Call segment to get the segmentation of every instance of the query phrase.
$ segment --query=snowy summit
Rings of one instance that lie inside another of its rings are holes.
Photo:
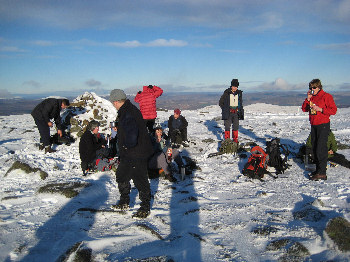
[[[181,110],[189,123],[188,129],[189,147],[180,148],[184,159],[193,159],[198,167],[182,181],[177,173],[178,183],[158,178],[150,180],[152,193],[151,214],[145,219],[133,219],[132,214],[138,209],[140,202],[135,187],[131,192],[131,208],[125,213],[115,212],[110,207],[120,199],[114,172],[110,171],[94,173],[85,177],[82,174],[78,149],[79,135],[71,145],[56,145],[57,152],[48,154],[38,150],[39,135],[31,115],[1,116],[0,163],[1,172],[0,207],[0,261],[71,261],[80,256],[82,261],[279,261],[350,261],[350,253],[339,249],[324,231],[331,218],[341,217],[350,222],[350,170],[342,166],[329,167],[327,171],[328,181],[310,181],[302,161],[295,156],[310,133],[308,114],[302,112],[300,107],[277,106],[265,104],[253,104],[245,107],[245,120],[240,121],[239,140],[241,146],[253,141],[265,149],[267,140],[277,137],[291,150],[288,161],[290,168],[276,178],[266,175],[263,182],[245,177],[241,172],[250,154],[224,154],[208,158],[209,153],[217,152],[224,128],[219,106],[210,106],[197,110]],[[96,101],[95,105],[86,104],[75,118],[81,127],[84,121],[94,118],[97,108],[107,126],[117,115],[110,102],[92,93],[78,97],[76,102],[89,95]],[[348,145],[350,140],[350,108],[341,108],[331,119],[331,128],[339,144]],[[173,109],[158,112],[157,123],[165,127]],[[73,196],[62,195],[65,185],[75,189]],[[21,169],[13,168],[14,163],[21,163],[30,168],[28,173]],[[350,160],[350,151],[348,147],[337,151]],[[107,134],[109,129],[100,129]],[[52,191],[42,191],[49,187]]]

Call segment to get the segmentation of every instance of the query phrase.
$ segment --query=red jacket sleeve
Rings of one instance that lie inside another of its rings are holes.
[[[153,86],[153,89],[155,97],[157,98],[162,95],[163,91],[160,87],[156,86]]]
[[[337,107],[332,96],[333,95],[327,94],[326,98],[325,99],[325,107],[323,107],[323,112],[321,113],[328,115],[335,115],[337,111]]]
[[[309,101],[306,99],[305,99],[302,105],[302,111],[304,112],[308,112],[310,109],[310,101]]]

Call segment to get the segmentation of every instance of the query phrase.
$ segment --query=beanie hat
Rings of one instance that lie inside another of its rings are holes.
[[[87,129],[91,131],[93,131],[95,128],[100,126],[100,123],[99,122],[95,120],[91,120],[88,124]]]
[[[238,87],[239,85],[238,79],[232,79],[231,84],[231,86],[234,86]]]
[[[181,110],[177,108],[177,109],[174,110],[175,115],[176,114],[180,114],[179,115],[181,114]]]
[[[110,94],[110,98],[109,100],[113,103],[115,101],[125,100],[126,99],[126,95],[124,91],[120,89],[116,89],[112,90]]]

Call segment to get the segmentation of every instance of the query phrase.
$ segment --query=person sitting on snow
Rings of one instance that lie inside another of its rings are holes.
[[[148,169],[159,169],[163,170],[165,178],[172,182],[176,182],[176,180],[172,175],[170,163],[174,160],[176,163],[180,171],[184,166],[180,153],[177,149],[171,147],[168,140],[166,140],[166,136],[163,133],[163,129],[160,127],[156,127],[154,136],[151,137],[153,147],[155,152],[148,162]]]
[[[335,152],[338,150],[338,147],[336,139],[332,131],[330,131],[328,137],[327,143],[328,153],[328,160],[335,163],[345,167],[350,168],[350,161],[347,160],[344,155]],[[313,162],[314,156],[313,158],[312,146],[311,137],[311,133],[310,133],[307,139],[305,147],[305,154],[307,158],[308,156],[308,162]]]
[[[100,123],[95,120],[91,120],[87,126],[86,130],[82,136],[79,143],[79,150],[81,161],[81,167],[85,176],[89,170],[94,170],[98,163],[96,163],[98,159],[101,159],[109,156],[109,151],[106,145],[106,140],[101,137],[99,133],[99,129]],[[104,165],[101,161],[100,165]]]
[[[170,116],[168,122],[169,134],[171,142],[174,146],[177,146],[183,144],[183,145],[187,145],[187,129],[188,123],[184,116],[181,115],[181,113],[180,109],[174,109],[174,114]]]

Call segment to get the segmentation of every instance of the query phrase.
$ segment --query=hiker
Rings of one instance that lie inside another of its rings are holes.
[[[172,182],[176,182],[176,179],[173,177],[170,164],[174,159],[180,171],[184,166],[180,153],[177,149],[171,147],[169,141],[165,138],[167,138],[163,132],[163,129],[160,127],[155,127],[155,134],[152,138],[152,144],[155,152],[148,162],[148,167],[151,169],[160,169],[164,174],[165,178]]]
[[[60,112],[62,109],[66,109],[69,105],[69,100],[65,99],[47,98],[37,105],[33,110],[31,114],[39,131],[40,135],[40,142],[39,149],[41,150],[45,149],[45,153],[52,153],[57,151],[51,148],[50,135],[50,129],[53,125],[50,119],[54,119],[55,124],[57,128],[57,133],[61,138],[62,136],[61,119]]]
[[[330,130],[327,141],[328,156],[328,160],[334,163],[338,164],[347,168],[350,168],[350,161],[347,160],[344,155],[337,153],[338,147],[337,142],[334,135],[332,131]],[[312,151],[311,134],[312,133],[310,133],[307,139],[305,147],[305,151],[304,154],[308,157],[310,156],[312,162],[314,158]]]
[[[119,120],[117,118],[115,121],[110,123],[111,133],[111,134],[109,138],[110,158],[111,157],[113,158],[119,155],[119,152],[117,140],[117,136],[118,124]]]
[[[172,143],[174,147],[177,147],[182,144],[182,145],[187,146],[187,129],[188,123],[184,116],[181,115],[181,110],[177,108],[177,109],[174,110],[174,114],[169,117],[168,124],[169,132],[168,134]]]
[[[96,163],[102,165],[103,163],[99,163],[98,159],[107,158],[109,154],[108,148],[106,146],[106,140],[99,135],[99,129],[100,123],[95,120],[91,120],[88,124],[86,130],[80,139],[79,146],[79,150],[81,161],[81,167],[83,171],[83,175],[86,176],[88,172],[96,169],[97,167]],[[104,162],[104,166],[108,165]]]
[[[309,91],[307,92],[307,96],[302,105],[303,112],[309,112],[309,119],[311,126],[311,136],[312,150],[316,166],[316,170],[310,174],[310,180],[326,180],[327,178],[326,172],[327,166],[328,151],[327,144],[328,137],[330,130],[330,116],[336,114],[337,108],[334,101],[332,96],[324,91],[322,87],[321,81],[318,79],[313,79],[309,84]]]
[[[237,89],[239,85],[238,79],[232,79],[230,88],[227,88],[224,92],[219,101],[219,105],[222,110],[222,118],[224,121],[225,131],[224,135],[224,139],[230,139],[230,130],[232,124],[232,138],[235,143],[238,143],[238,139],[239,121],[244,119],[244,111],[243,106],[242,95],[243,91]]]
[[[149,86],[143,86],[143,91],[139,91],[136,95],[134,101],[139,104],[141,112],[147,128],[150,134],[154,134],[154,128],[155,120],[157,116],[156,107],[156,99],[160,96],[162,95],[163,91],[160,87],[152,85],[147,85]]]
[[[144,218],[150,214],[150,206],[151,194],[150,185],[147,172],[148,159],[153,154],[153,150],[150,137],[148,133],[140,110],[127,99],[123,90],[115,89],[110,92],[110,100],[115,108],[118,110],[118,130],[117,135],[120,161],[116,173],[116,178],[120,195],[120,199],[118,203],[112,206],[114,209],[123,210],[127,210],[129,207],[131,186],[130,182],[131,178],[139,192],[139,197],[141,201],[140,207],[133,217]]]

